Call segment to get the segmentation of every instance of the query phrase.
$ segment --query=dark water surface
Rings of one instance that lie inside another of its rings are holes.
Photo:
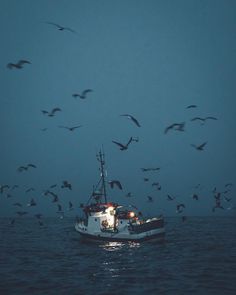
[[[83,241],[73,227],[74,220],[69,218],[62,219],[54,218],[43,219],[45,226],[40,227],[34,218],[18,218],[14,225],[9,225],[9,219],[0,219],[0,294],[120,294],[236,294],[236,217],[191,217],[184,223],[178,218],[166,218],[166,238],[163,242],[123,243],[90,243]]]

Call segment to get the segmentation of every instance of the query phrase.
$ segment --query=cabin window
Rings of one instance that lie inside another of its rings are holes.
[[[124,223],[122,222],[124,221],[120,221],[120,224]]]
[[[95,223],[97,221],[96,217],[95,219]]]

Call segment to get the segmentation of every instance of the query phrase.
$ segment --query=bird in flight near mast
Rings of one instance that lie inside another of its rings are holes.
[[[132,137],[131,136],[127,144],[123,144],[116,141],[111,141],[116,144],[120,147],[120,150],[127,150],[129,145],[132,141]]]
[[[137,119],[132,116],[133,115],[127,114],[122,114],[119,116],[123,116],[126,117],[134,122],[136,126],[141,127],[141,126]]]
[[[45,110],[41,110],[41,111],[44,115],[48,115],[49,117],[53,117],[54,116],[56,112],[61,111],[62,110],[58,107],[54,108],[50,111],[50,112]]]
[[[174,123],[165,128],[164,132],[166,135],[168,131],[172,129],[175,130],[180,131],[184,131],[185,123],[186,122],[181,122],[183,123]]]
[[[66,30],[76,34],[78,33],[74,30],[68,27],[65,27],[55,23],[51,22],[46,22],[46,23],[54,26],[58,28],[59,31],[66,31]]]

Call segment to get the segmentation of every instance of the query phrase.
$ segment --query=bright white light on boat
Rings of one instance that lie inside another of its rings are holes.
[[[130,212],[129,215],[132,219],[135,215],[135,213],[134,212]]]

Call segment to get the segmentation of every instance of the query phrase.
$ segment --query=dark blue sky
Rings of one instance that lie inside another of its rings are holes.
[[[78,1],[64,1],[0,0],[1,55],[0,59],[1,105],[0,184],[19,185],[18,189],[5,191],[0,196],[0,216],[13,216],[19,209],[11,204],[21,202],[24,206],[21,210],[53,216],[57,210],[50,198],[41,195],[43,190],[56,183],[60,186],[64,179],[72,183],[72,191],[55,189],[65,210],[71,200],[76,207],[86,201],[99,176],[96,154],[103,144],[106,154],[108,179],[120,179],[124,191],[109,190],[110,199],[123,203],[132,202],[147,214],[176,215],[176,203],[186,203],[184,215],[210,215],[215,200],[211,191],[215,187],[224,192],[226,183],[232,182],[233,186],[227,196],[233,199],[229,203],[222,198],[222,205],[226,208],[235,206],[236,152],[235,124],[236,120],[236,1],[193,1],[189,0],[169,1]],[[127,142],[130,136],[139,137],[139,143],[132,143],[127,151],[120,151],[112,141]],[[185,122],[185,133],[172,130],[164,134],[165,129],[169,124]],[[26,64],[23,69],[9,69],[5,66],[10,62],[15,63],[21,59],[29,60],[32,64]],[[87,88],[94,89],[85,100],[72,98],[72,93],[80,93]],[[63,110],[51,118],[42,114],[40,110],[49,110],[59,106]],[[197,117],[215,116],[217,121],[209,120],[203,125],[190,119]],[[140,129],[126,118],[118,116],[127,113],[133,115],[141,124]],[[34,163],[38,167],[21,173],[17,172],[18,166]],[[46,22],[52,22],[71,28],[77,32],[61,31]],[[216,209],[215,215],[235,215],[235,209],[227,210]],[[143,173],[140,167],[161,167],[159,172]],[[61,125],[69,126],[84,125],[73,132],[57,127]],[[38,203],[37,208],[27,208],[26,204],[32,196]],[[195,150],[190,144],[198,145],[207,141],[204,152]],[[159,181],[163,189],[156,192],[150,184]],[[35,192],[26,194],[24,190],[34,186]],[[177,200],[167,201],[167,194],[175,196]],[[191,199],[194,192],[199,194],[199,201]],[[147,195],[153,196],[154,203],[147,203]],[[132,200],[123,196],[128,192],[133,192]],[[196,104],[198,108],[186,109],[189,104]],[[66,215],[74,216],[77,212],[72,211]],[[200,182],[201,189],[193,189]],[[144,182],[143,177],[148,177],[150,182]],[[8,192],[13,197],[7,198]]]

